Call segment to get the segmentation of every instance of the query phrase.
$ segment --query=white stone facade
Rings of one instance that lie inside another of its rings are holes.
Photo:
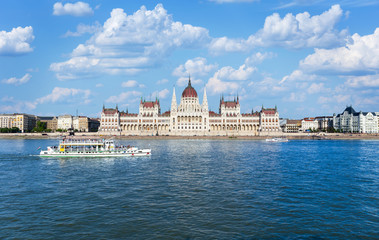
[[[343,113],[336,115],[335,113],[333,116],[333,125],[336,130],[340,130],[344,132],[369,133],[378,133],[378,117],[376,113],[372,112],[357,112],[350,106],[345,109]]]
[[[317,120],[314,118],[304,118],[301,122],[301,128],[300,130],[304,132],[308,130],[317,130],[319,128],[319,124]]]
[[[74,128],[73,127],[73,117],[70,115],[63,115],[58,117],[57,128],[58,129],[66,130]]]
[[[15,119],[15,116],[12,114],[3,114],[1,115],[0,116],[0,128],[11,128],[13,127],[13,123]]]
[[[279,119],[279,115],[276,109],[264,109],[260,112],[240,114],[240,105],[238,97],[231,101],[225,101],[223,97],[220,101],[219,114],[209,110],[206,91],[204,88],[203,100],[201,105],[196,90],[192,87],[190,79],[188,85],[184,90],[181,96],[179,106],[177,105],[175,89],[174,88],[171,104],[171,110],[161,114],[159,99],[152,101],[147,101],[141,100],[138,114],[133,114],[126,112],[119,112],[117,107],[114,109],[108,109],[104,107],[102,111],[99,132],[113,134],[116,132],[123,135],[166,135],[189,136],[254,136],[262,134],[276,133],[280,132]],[[260,122],[264,127],[261,128]]]
[[[22,132],[26,132],[30,131],[34,128],[36,123],[37,117],[33,115],[18,113],[14,113],[16,114],[1,114],[0,117],[0,128],[8,128],[17,127]]]

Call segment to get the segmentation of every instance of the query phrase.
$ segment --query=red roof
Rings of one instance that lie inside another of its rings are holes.
[[[138,114],[130,113],[121,112],[120,115],[121,116],[134,117],[138,116]]]
[[[304,121],[314,121],[316,119],[314,118],[304,118]]]
[[[143,107],[146,108],[154,108],[156,104],[157,105],[158,104],[157,101],[153,102],[154,101],[146,101],[144,102],[143,103]]]
[[[116,113],[117,113],[118,110],[114,109],[103,109],[103,113],[107,115],[112,115]]]
[[[224,102],[225,106],[225,107],[230,108],[235,108],[237,106],[237,102],[233,101],[226,101]]]
[[[217,116],[221,116],[221,115],[216,113],[213,111],[209,111],[209,115],[210,117],[213,116],[211,117]]]
[[[270,115],[275,115],[276,111],[277,112],[275,108],[268,108],[264,109],[264,108],[260,111],[263,113]]]
[[[170,111],[167,111],[162,114],[160,115],[164,117],[166,116],[170,116]]]
[[[182,94],[182,97],[197,97],[197,93],[195,89],[191,86],[191,80],[189,79],[188,85],[184,90]]]

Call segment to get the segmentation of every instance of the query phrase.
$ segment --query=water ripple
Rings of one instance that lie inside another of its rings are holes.
[[[56,143],[50,140],[0,140],[0,236],[5,239],[191,239],[259,239],[263,238],[286,239],[371,239],[375,239],[379,234],[379,178],[378,141],[291,141],[287,143],[271,144],[259,141],[221,140],[157,140],[119,141],[122,145],[150,146],[153,156],[140,158],[70,159],[43,159],[33,156],[38,148]]]

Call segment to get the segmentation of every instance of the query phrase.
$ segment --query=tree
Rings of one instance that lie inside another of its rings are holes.
[[[47,123],[45,122],[37,121],[36,125],[37,126],[33,128],[32,131],[33,132],[45,132],[47,127]]]

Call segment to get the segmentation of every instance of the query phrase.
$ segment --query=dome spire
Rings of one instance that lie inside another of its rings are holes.
[[[184,90],[182,94],[182,97],[197,97],[197,93],[195,89],[193,88],[191,84],[191,79],[189,74],[188,86],[184,89]]]

